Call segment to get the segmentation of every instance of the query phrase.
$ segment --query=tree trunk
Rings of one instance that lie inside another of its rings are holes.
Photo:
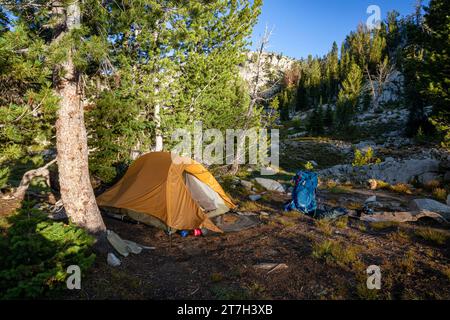
[[[255,106],[257,102],[260,97],[259,86],[260,84],[261,74],[263,71],[262,58],[270,38],[271,32],[266,28],[265,32],[261,40],[259,47],[256,65],[256,73],[255,78],[252,84],[253,86],[250,90],[250,101],[245,118],[244,133],[248,128],[250,119],[253,115]],[[242,157],[245,156],[245,150],[243,156],[240,152],[241,148],[245,146],[245,140],[240,137],[241,144],[237,146],[237,148],[233,163],[229,171],[229,174],[234,175],[239,171],[239,162]]]
[[[160,111],[161,113],[161,108],[159,104],[156,104],[154,108],[154,117],[156,126],[156,130],[155,145],[154,152],[159,152],[163,151],[163,138],[161,128],[161,116]]]
[[[154,71],[155,77],[154,81],[157,83],[157,87],[155,89],[155,93],[157,101],[154,107],[155,134],[155,146],[153,150],[156,152],[162,152],[164,147],[163,142],[163,138],[161,128],[161,106],[159,102],[160,96],[160,90],[158,86],[160,81],[157,76],[158,71],[155,64]],[[154,41],[156,47],[160,34],[160,29],[162,24],[165,20],[165,13],[162,20],[157,20],[156,24],[156,28],[153,34]]]
[[[87,137],[84,119],[84,112],[78,86],[78,75],[72,57],[73,52],[68,52],[67,60],[62,64],[63,77],[56,80],[56,92],[60,99],[60,103],[56,125],[57,151],[57,159],[58,165],[61,197],[68,216],[72,222],[93,234],[102,234],[106,229],[96,201],[90,180],[88,165],[88,154]],[[81,15],[78,1],[73,1],[67,5],[65,22],[67,32],[79,28]]]
[[[372,105],[373,109],[377,109],[378,107],[378,101],[377,94],[375,88],[374,81],[372,80],[368,66],[367,65],[365,69],[368,79],[369,83],[371,87],[372,95]]]

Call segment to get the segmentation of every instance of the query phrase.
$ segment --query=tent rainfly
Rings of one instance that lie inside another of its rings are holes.
[[[135,220],[167,230],[192,230],[198,228],[205,228],[215,232],[222,232],[211,220],[211,218],[221,215],[235,208],[235,206],[211,173],[200,164],[189,158],[177,156],[171,153],[163,152],[155,152],[146,154],[138,159],[131,165],[123,178],[116,184],[97,198],[98,205],[106,209],[121,213]]]

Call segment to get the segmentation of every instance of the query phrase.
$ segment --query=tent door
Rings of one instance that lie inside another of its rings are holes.
[[[185,182],[190,192],[192,197],[207,214],[211,218],[216,216],[221,215],[229,211],[229,209],[226,205],[223,199],[210,187],[204,183],[194,176],[190,174],[185,173]]]

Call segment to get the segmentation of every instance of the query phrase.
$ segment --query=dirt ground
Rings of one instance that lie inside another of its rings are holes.
[[[280,299],[450,299],[449,229],[431,221],[404,224],[382,223],[368,223],[344,217],[333,222],[318,222],[311,218],[297,213],[284,214],[279,210],[286,198],[281,196],[265,197],[254,209],[264,210],[269,216],[260,216],[261,224],[249,230],[215,236],[181,238],[178,234],[172,235],[172,242],[163,231],[143,225],[136,225],[105,218],[106,225],[124,238],[146,246],[156,247],[156,250],[145,250],[140,254],[123,258],[121,266],[114,268],[107,265],[105,256],[99,256],[94,267],[82,280],[82,290],[68,293],[65,299]],[[319,192],[319,201],[337,205],[347,202],[348,207],[367,198],[367,190],[353,190],[347,194],[324,191]],[[371,265],[377,265],[382,269],[381,290],[368,290],[366,268]],[[381,201],[407,201],[396,194],[384,192],[377,194]],[[272,272],[255,267],[262,263],[284,264],[288,266]],[[442,235],[444,240],[437,243],[431,237],[419,236],[422,229]]]

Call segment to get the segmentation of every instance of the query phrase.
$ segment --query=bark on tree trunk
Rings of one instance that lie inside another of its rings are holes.
[[[164,148],[163,142],[163,138],[161,128],[161,116],[160,111],[161,113],[161,108],[159,104],[156,104],[154,108],[154,116],[156,127],[155,148],[153,149],[157,152],[159,152],[163,151],[163,146]]]
[[[57,154],[61,197],[68,216],[72,222],[93,234],[103,234],[106,228],[96,202],[90,179],[88,165],[88,154],[87,137],[84,119],[84,111],[81,102],[78,85],[78,75],[72,57],[73,52],[69,52],[67,59],[61,67],[63,71],[63,77],[57,80],[56,91],[60,99],[60,107],[58,111],[58,118],[56,124]],[[67,32],[80,27],[80,12],[79,1],[75,1],[67,5],[65,22]]]
[[[156,66],[154,70],[157,86],[155,90],[156,99],[158,100],[154,107],[154,118],[156,127],[155,128],[155,146],[153,150],[156,152],[160,152],[163,151],[164,146],[162,133],[161,128],[161,106],[159,101],[160,97],[159,96],[160,92],[159,85],[159,81],[156,75],[157,71]],[[160,29],[162,24],[165,19],[165,13],[162,20],[157,20],[156,25],[156,29],[153,34],[155,44],[157,45],[160,34]]]

